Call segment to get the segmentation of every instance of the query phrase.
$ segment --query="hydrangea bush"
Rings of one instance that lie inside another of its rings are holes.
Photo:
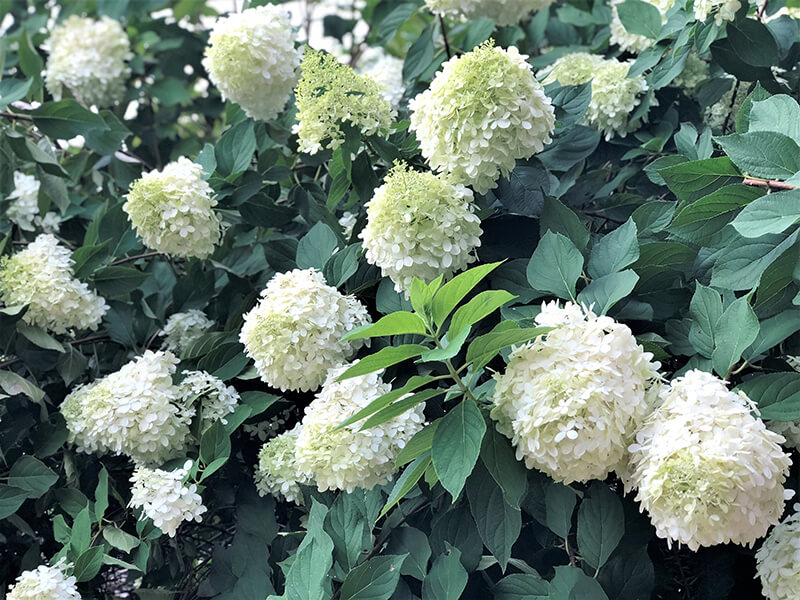
[[[796,599],[800,585],[799,450],[800,446],[800,26],[795,0],[472,0],[244,1],[184,0],[13,2],[0,3],[0,340],[0,599],[481,600]]]

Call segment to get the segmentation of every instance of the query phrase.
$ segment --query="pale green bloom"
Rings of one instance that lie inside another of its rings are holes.
[[[525,19],[531,12],[547,8],[552,4],[554,0],[425,0],[426,6],[434,12],[442,14],[453,14],[462,16],[468,19],[488,18],[492,20],[499,26],[513,25]]]
[[[271,495],[301,505],[305,502],[299,485],[310,483],[304,475],[298,471],[295,458],[295,447],[301,427],[298,423],[294,428],[279,435],[264,444],[259,454],[259,461],[256,469],[255,478],[256,486],[260,495]]]
[[[202,337],[204,333],[212,328],[214,324],[201,310],[191,309],[185,312],[174,313],[168,318],[162,331],[159,335],[165,337],[163,349],[178,353]]]
[[[732,82],[731,88],[715,103],[705,109],[703,117],[707,125],[716,133],[723,132],[724,127],[732,128],[735,124],[737,115],[743,104],[748,94],[746,86],[738,85],[734,82]]]
[[[698,56],[695,52],[689,52],[683,71],[672,81],[671,86],[683,89],[688,96],[695,96],[701,86],[709,77],[709,64]]]

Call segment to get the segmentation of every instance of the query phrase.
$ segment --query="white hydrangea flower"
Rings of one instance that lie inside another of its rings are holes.
[[[234,387],[225,385],[222,380],[204,371],[184,371],[185,378],[180,382],[181,396],[181,404],[185,407],[185,414],[195,415],[196,411],[193,407],[199,402],[202,423],[200,428],[201,434],[218,421],[227,424],[227,416],[233,413],[240,400],[240,396]]]
[[[700,87],[709,77],[709,63],[700,58],[695,52],[689,52],[683,71],[671,82],[671,87],[682,88],[686,94],[692,97],[696,95]]]
[[[793,492],[782,487],[789,470],[790,458],[781,448],[782,436],[768,430],[762,421],[750,413],[757,408],[743,392],[736,393],[728,390],[725,382],[708,373],[694,369],[673,381],[660,406],[647,419],[636,435],[636,442],[630,448],[630,477],[626,484],[627,489],[639,488],[636,498],[647,511],[659,537],[686,545],[691,549],[729,542],[751,545],[781,519],[785,501]]]
[[[315,483],[320,491],[331,490],[344,490],[351,493],[356,487],[367,489],[387,483],[396,470],[395,461],[397,455],[411,437],[423,427],[424,419],[422,403],[379,426],[364,430],[360,429],[363,423],[357,423],[335,431],[334,428],[379,397],[391,390],[391,386],[381,380],[380,373],[374,373],[337,382],[336,380],[350,365],[331,369],[321,390],[306,409],[300,432],[297,438],[295,457],[298,470]]]
[[[60,215],[56,212],[48,211],[43,217],[37,215],[34,219],[35,225],[43,230],[43,231],[48,233],[59,232],[60,229],[61,219]]]
[[[297,70],[302,57],[302,50],[295,48],[296,36],[291,25],[290,16],[283,7],[267,4],[231,14],[218,20],[211,31],[203,62],[212,83],[218,87],[224,99],[232,101],[240,105],[249,118],[268,122],[278,116],[284,109],[298,78]]]
[[[299,484],[309,484],[308,478],[298,470],[295,459],[295,447],[301,428],[299,424],[293,428],[279,435],[264,444],[259,454],[259,460],[256,470],[255,478],[256,486],[260,495],[271,495],[299,505],[305,504]]]
[[[141,508],[145,516],[149,517],[158,528],[170,537],[175,537],[178,527],[185,521],[202,521],[202,515],[208,510],[202,503],[202,498],[197,492],[197,485],[184,483],[192,466],[192,461],[187,461],[182,468],[168,471],[137,466],[131,478],[132,485],[130,507]]]
[[[172,382],[178,360],[169,352],[147,352],[123,366],[120,370],[88,385],[79,387],[68,395],[61,407],[72,442],[83,452],[101,454],[109,451],[130,456],[136,463],[159,464],[175,457],[184,449],[192,415],[191,411],[184,411],[181,405],[181,389]]]
[[[553,302],[544,305],[536,319],[538,326],[555,327],[546,336],[517,348],[511,353],[505,373],[497,376],[491,417],[497,421],[497,430],[511,439],[518,459],[523,459],[528,467],[541,470],[557,481],[567,483],[603,479],[623,461],[635,431],[650,408],[658,387],[658,363],[638,345],[629,328],[607,316],[598,316],[570,302],[562,308]]]
[[[585,53],[572,53],[559,58],[550,68],[544,83],[557,82],[562,85],[579,85],[591,80],[592,84],[591,101],[583,121],[599,129],[608,141],[616,134],[623,137],[640,127],[640,119],[631,121],[630,116],[641,102],[641,95],[647,91],[648,87],[643,76],[631,78],[626,77],[633,61],[622,62],[614,58],[607,59]]]
[[[147,247],[172,256],[206,258],[211,255],[221,236],[221,221],[213,209],[217,202],[213,195],[213,190],[203,178],[202,167],[186,158],[182,157],[165,166],[163,170],[146,173],[132,184],[123,207],[136,231]]]
[[[367,261],[381,268],[382,274],[391,278],[398,292],[408,292],[414,277],[429,283],[441,275],[448,277],[475,261],[476,257],[473,252],[480,244],[480,220],[474,213],[471,190],[461,185],[453,185],[438,175],[409,170],[407,165],[401,163],[396,165],[387,176],[383,185],[376,189],[373,197],[367,204],[367,224],[358,236],[363,239]]]
[[[202,337],[204,333],[213,328],[214,322],[207,318],[201,310],[191,309],[185,312],[174,313],[168,318],[162,331],[159,335],[164,337],[164,349],[178,353]]]
[[[370,322],[367,310],[355,297],[342,295],[337,289],[326,284],[322,273],[314,269],[297,270],[275,275],[267,285],[258,304],[245,315],[240,340],[245,346],[247,355],[255,361],[255,366],[263,381],[283,391],[292,390],[308,391],[318,389],[330,368],[341,364],[352,357],[363,341],[342,341],[342,337],[354,329]]]
[[[32,175],[27,175],[16,170],[13,175],[15,187],[13,191],[7,198],[12,201],[6,211],[6,217],[22,229],[28,231],[34,231],[34,219],[39,214],[38,199],[38,195],[40,187],[40,182]]]
[[[612,10],[612,20],[610,26],[610,43],[619,46],[620,50],[638,54],[640,52],[654,44],[655,40],[643,35],[628,32],[622,23],[619,17],[617,6],[625,0],[612,0],[611,4]],[[671,9],[674,4],[675,0],[643,0],[660,10],[662,25],[667,21],[667,12]]]
[[[72,277],[74,262],[68,249],[60,244],[52,234],[40,234],[35,240],[13,256],[0,258],[0,297],[6,306],[29,306],[22,318],[26,323],[42,327],[54,333],[64,333],[70,329],[96,329],[109,308],[105,300],[89,289],[88,285]]]
[[[439,14],[451,14],[460,15],[468,19],[488,18],[492,20],[499,26],[513,25],[525,19],[531,12],[541,10],[550,6],[554,0],[425,0],[426,6],[432,11]]]
[[[49,39],[50,53],[47,61],[45,79],[47,89],[56,101],[61,99],[65,88],[86,105],[111,106],[122,100],[125,90],[125,82],[131,71],[125,62],[133,58],[127,34],[118,21],[107,17],[97,20],[72,15],[53,29]]]
[[[747,96],[746,86],[738,86],[734,83],[728,91],[715,103],[705,109],[703,117],[707,125],[715,132],[721,132],[725,126],[731,127],[735,124],[736,118]]]
[[[358,215],[350,212],[346,210],[338,220],[339,224],[342,228],[345,240],[349,240],[352,235],[353,231],[358,219]]]
[[[721,26],[724,21],[733,21],[737,12],[740,8],[741,4],[739,0],[694,0],[694,10],[695,18],[699,21],[706,21],[709,15],[713,14],[716,25]]]
[[[358,72],[369,76],[378,83],[382,91],[382,96],[394,109],[398,109],[405,91],[403,72],[404,61],[387,53],[382,50],[370,48],[362,57]]]
[[[795,512],[773,528],[756,554],[757,568],[757,574],[761,581],[763,595],[768,600],[796,600],[800,584],[800,512],[800,505],[796,504],[793,508]]]
[[[410,101],[410,129],[416,133],[422,153],[435,171],[450,173],[455,182],[471,186],[480,194],[496,186],[496,180],[513,170],[517,159],[528,158],[541,150],[550,142],[555,123],[554,110],[540,83],[536,80],[526,60],[513,45],[506,50],[492,45],[490,41],[459,57],[455,57],[445,62],[428,89]]]
[[[786,447],[800,450],[800,421],[790,421],[786,422],[776,421],[764,421],[768,429],[786,438],[783,444]]]
[[[76,578],[72,576],[67,576],[65,572],[68,567],[62,558],[55,566],[40,565],[34,570],[25,571],[17,578],[15,583],[10,585],[5,600],[80,600],[81,596],[76,587]]]
[[[383,88],[369,76],[356,74],[349,66],[339,62],[335,56],[316,50],[307,52],[301,65],[302,75],[296,89],[297,121],[292,132],[298,135],[299,151],[314,154],[325,148],[336,149],[346,140],[341,125],[348,123],[362,132],[364,136],[382,135],[388,132],[395,114],[390,104],[383,97]]]

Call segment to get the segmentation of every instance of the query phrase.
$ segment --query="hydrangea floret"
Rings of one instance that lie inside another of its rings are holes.
[[[694,0],[694,13],[696,20],[704,22],[712,14],[716,25],[720,26],[726,21],[733,21],[737,12],[741,8],[741,4],[739,0]]]
[[[299,505],[305,504],[300,485],[310,483],[307,477],[297,469],[295,457],[296,443],[302,426],[298,424],[292,429],[284,432],[265,443],[261,448],[255,476],[256,486],[260,495],[271,495]]]
[[[76,587],[76,577],[65,574],[70,567],[63,559],[53,566],[41,565],[35,569],[25,571],[19,575],[15,583],[10,585],[5,600],[80,600],[81,596]]]
[[[404,61],[381,50],[370,50],[365,53],[359,66],[358,73],[367,75],[377,82],[382,91],[382,97],[396,110],[399,106],[405,92],[403,73]]]
[[[194,415],[199,406],[201,420],[200,429],[201,434],[207,430],[217,421],[227,425],[227,416],[233,413],[240,400],[240,396],[233,386],[226,386],[222,380],[204,371],[183,371],[184,378],[180,383],[181,396],[180,403],[184,408],[184,415]]]
[[[174,313],[167,320],[163,329],[159,335],[165,338],[163,347],[167,350],[178,353],[202,337],[204,333],[213,328],[214,324],[201,310],[191,309],[185,312]]]
[[[722,132],[727,126],[735,123],[736,117],[744,102],[748,94],[746,87],[732,82],[731,88],[726,91],[717,102],[706,108],[703,115],[704,122],[716,133]]]
[[[493,20],[495,24],[501,27],[515,24],[525,19],[531,12],[541,10],[550,6],[554,0],[425,0],[426,6],[432,11],[439,14],[452,14],[465,17],[470,20],[474,19],[487,18]]]
[[[610,28],[610,43],[616,45],[623,51],[634,53],[638,53],[653,45],[656,40],[640,34],[629,33],[620,19],[618,11],[618,5],[624,2],[624,0],[611,0],[612,17]],[[653,6],[658,10],[661,16],[662,26],[667,20],[667,12],[671,9],[676,0],[643,0]]]
[[[795,600],[800,586],[800,512],[800,505],[795,504],[793,513],[772,529],[755,555],[757,575],[760,579],[764,598],[768,600]]]
[[[36,216],[39,214],[38,197],[40,186],[40,182],[32,175],[28,175],[18,171],[14,171],[13,178],[15,187],[11,194],[7,197],[11,202],[6,211],[6,217],[22,229],[28,231],[34,231],[34,224]]]

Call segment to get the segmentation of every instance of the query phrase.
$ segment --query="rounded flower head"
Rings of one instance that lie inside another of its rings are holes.
[[[324,381],[328,370],[350,359],[363,341],[341,341],[346,334],[370,321],[366,308],[355,297],[342,295],[336,288],[327,285],[321,273],[313,269],[297,270],[275,275],[264,290],[260,301],[244,318],[244,324],[240,333],[240,340],[245,346],[247,355],[255,361],[255,366],[263,381],[282,390],[316,390]]]
[[[745,394],[728,391],[725,382],[708,373],[693,370],[673,381],[660,407],[650,415],[636,435],[636,443],[630,447],[630,479],[625,483],[628,489],[638,488],[637,499],[648,512],[658,536],[687,545],[691,549],[723,543],[751,544],[766,534],[769,527],[779,521],[786,499],[792,493],[783,489],[791,459],[780,447],[783,437],[766,429],[762,421],[751,414],[755,407]]]
[[[306,53],[301,66],[302,75],[296,89],[297,122],[292,131],[299,136],[299,150],[313,155],[324,148],[337,149],[346,139],[341,126],[346,123],[358,129],[366,136],[387,133],[394,117],[391,105],[383,98],[384,88],[369,76],[356,74],[349,66],[341,63],[332,55],[316,50],[312,50]]]
[[[436,171],[451,173],[454,181],[471,186],[479,193],[484,193],[495,186],[500,175],[506,176],[515,166],[516,159],[527,158],[540,151],[550,142],[555,120],[552,104],[535,78],[526,60],[513,45],[507,50],[493,46],[491,41],[460,57],[455,57],[446,62],[427,90],[411,100],[410,128],[416,133],[422,153]]]
[[[168,318],[164,327],[160,335],[165,337],[164,344],[164,349],[178,353],[202,337],[204,333],[214,326],[214,322],[207,318],[205,314],[199,310],[192,309],[185,312],[175,313]]]
[[[555,302],[544,305],[536,320],[539,326],[554,327],[546,336],[513,350],[505,373],[497,376],[491,417],[497,421],[497,430],[511,439],[518,459],[524,459],[527,466],[541,470],[557,481],[568,483],[604,478],[622,462],[634,433],[649,409],[656,389],[658,363],[638,345],[629,328],[606,316],[597,316],[569,302],[562,309]]]
[[[717,26],[721,26],[724,21],[733,21],[737,12],[741,6],[740,0],[694,0],[694,10],[695,18],[699,21],[705,21],[712,13]]]
[[[757,568],[757,573],[761,581],[763,595],[768,600],[795,600],[800,582],[800,513],[795,512],[771,530],[769,534],[756,554]],[[795,511],[800,510],[800,505],[795,505]]]
[[[295,47],[296,37],[291,24],[289,15],[283,8],[268,4],[231,14],[218,20],[210,34],[203,64],[212,83],[219,88],[223,98],[239,104],[248,116],[257,120],[267,121],[275,118],[283,111],[297,81],[297,71],[303,52]]]
[[[133,57],[126,32],[116,20],[107,17],[97,20],[72,15],[53,29],[49,39],[50,53],[47,61],[45,79],[47,89],[55,100],[60,100],[65,88],[86,105],[110,106],[119,102],[124,95],[125,81],[131,72],[125,63]]]
[[[137,466],[131,478],[132,485],[130,506],[142,509],[143,513],[153,521],[154,525],[170,537],[174,537],[180,524],[185,521],[201,522],[203,513],[207,511],[194,483],[187,485],[184,481],[187,477],[192,465],[192,461],[187,461],[183,467],[172,471],[168,471]]]
[[[625,0],[612,0],[612,20],[610,26],[610,43],[619,46],[620,50],[634,53],[638,53],[651,46],[655,43],[655,40],[643,35],[630,33],[625,28],[620,19],[617,6]],[[667,18],[667,12],[671,9],[674,4],[675,0],[644,0],[660,11],[662,24],[666,22]]]
[[[377,82],[381,89],[383,98],[390,104],[393,109],[398,109],[405,91],[403,76],[404,61],[381,50],[370,50],[365,53],[359,72],[367,75]]]
[[[351,492],[357,487],[367,490],[389,481],[396,469],[395,462],[396,456],[414,434],[422,428],[424,421],[422,404],[378,426],[361,431],[363,421],[334,431],[334,428],[379,397],[391,390],[391,386],[381,380],[379,372],[337,382],[336,380],[349,366],[344,366],[331,370],[321,390],[307,408],[296,443],[296,467],[316,484],[320,491],[339,489]]]
[[[26,323],[42,327],[54,333],[63,333],[70,329],[96,329],[109,308],[106,302],[81,282],[72,276],[73,261],[69,250],[60,244],[52,234],[41,234],[16,255],[0,258],[0,297],[6,306],[28,306],[22,318]]]
[[[391,278],[398,292],[409,290],[414,277],[430,283],[441,274],[447,277],[464,268],[476,259],[472,251],[480,245],[480,220],[474,213],[471,203],[474,194],[463,185],[453,185],[435,174],[412,171],[404,164],[397,164],[387,176],[383,185],[376,189],[373,198],[367,204],[367,224],[358,237],[363,238],[367,261],[381,268],[383,275]]]
[[[193,416],[196,412],[195,406],[199,406],[201,420],[200,433],[206,432],[217,420],[227,425],[227,416],[233,413],[240,400],[238,392],[231,386],[226,386],[222,380],[204,371],[184,371],[185,378],[180,382],[181,398],[180,402],[184,409],[184,414]]]
[[[66,566],[63,560],[54,566],[41,565],[34,570],[24,571],[10,587],[6,596],[6,600],[80,600],[81,596],[76,587],[76,578],[65,574]]]
[[[431,11],[441,14],[446,14],[450,13],[464,16],[468,19],[488,18],[492,20],[499,26],[513,25],[525,19],[531,12],[547,8],[552,4],[554,0],[425,0],[425,4]]]
[[[212,254],[221,236],[220,219],[213,209],[217,203],[213,196],[213,190],[202,177],[202,167],[182,156],[175,162],[170,163],[161,171],[150,171],[133,183],[123,207],[136,231],[148,248],[173,256],[205,258]]]
[[[22,229],[28,231],[34,231],[34,222],[36,217],[39,213],[38,198],[40,183],[34,175],[28,175],[15,171],[13,176],[15,188],[7,198],[12,201],[6,211],[6,217]]]
[[[103,453],[109,451],[130,456],[137,463],[160,464],[176,456],[184,448],[192,413],[181,410],[181,389],[173,384],[172,379],[178,361],[171,353],[146,351],[143,355],[128,363],[119,370],[91,384],[78,388],[68,395],[61,407],[70,435],[70,440],[81,450],[88,453]]]
[[[260,495],[264,496],[268,494],[302,506],[304,502],[300,484],[309,484],[308,479],[297,468],[295,458],[295,448],[301,427],[298,423],[294,428],[279,435],[264,444],[259,454],[259,459],[255,476],[256,486]]]

